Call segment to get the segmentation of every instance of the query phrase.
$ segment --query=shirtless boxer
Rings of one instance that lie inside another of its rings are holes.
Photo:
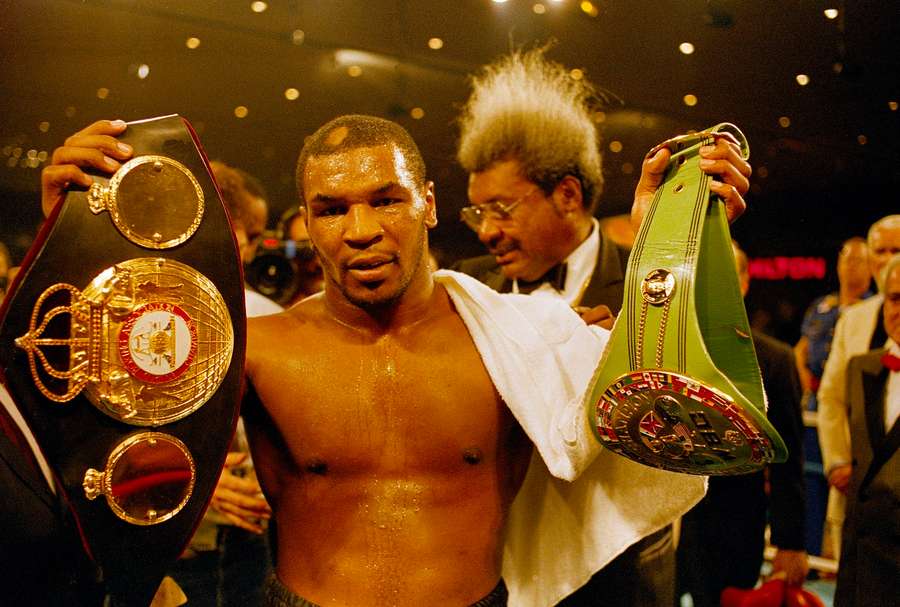
[[[325,125],[303,146],[297,171],[301,202],[308,207],[308,230],[326,276],[325,292],[307,299],[280,315],[249,319],[246,371],[250,387],[244,410],[256,468],[278,526],[277,579],[270,595],[285,597],[278,605],[309,605],[298,597],[322,605],[506,605],[501,573],[505,524],[512,502],[527,472],[533,446],[499,394],[447,289],[434,278],[427,264],[427,231],[437,223],[433,183],[425,180],[424,165],[412,139],[399,125],[377,118],[348,116]],[[100,121],[69,138],[43,173],[43,204],[46,211],[62,199],[69,184],[87,187],[92,180],[80,167],[111,173],[132,154],[114,138],[126,128],[124,123]],[[708,155],[715,161],[707,172],[718,174],[734,191],[727,204],[732,217],[742,212],[750,167],[722,140]],[[663,151],[645,164],[634,204],[643,209],[661,179],[669,152]]]

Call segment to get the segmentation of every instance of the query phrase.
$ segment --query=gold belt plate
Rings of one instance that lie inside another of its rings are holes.
[[[83,291],[62,282],[46,289],[34,304],[28,332],[15,340],[16,345],[27,352],[31,374],[38,390],[53,402],[68,402],[83,391],[92,404],[111,417],[136,426],[157,426],[175,421],[193,413],[210,398],[222,382],[230,364],[234,338],[227,304],[211,281],[190,266],[167,258],[135,258],[117,264],[101,272]],[[67,293],[69,302],[61,301]]]

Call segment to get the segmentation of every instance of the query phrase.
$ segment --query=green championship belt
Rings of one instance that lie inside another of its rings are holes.
[[[739,143],[744,158],[750,157],[746,138],[736,126],[725,123],[699,133],[673,138],[651,151],[651,155],[664,146],[672,152],[665,178],[657,191],[635,241],[627,269],[624,304],[611,335],[609,346],[589,388],[590,423],[599,441],[609,449],[645,465],[691,474],[712,475],[743,474],[786,459],[787,447],[767,419],[765,395],[738,282],[724,204],[710,193],[711,177],[699,169],[699,148],[722,138]]]

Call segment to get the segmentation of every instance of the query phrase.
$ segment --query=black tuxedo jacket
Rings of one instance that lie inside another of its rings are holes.
[[[579,305],[593,307],[601,304],[608,306],[614,314],[618,314],[622,306],[625,274],[628,260],[629,250],[617,245],[600,230],[600,244],[597,262],[591,279]],[[472,276],[498,292],[510,292],[513,280],[505,278],[493,255],[486,255],[459,261],[451,268]]]
[[[889,372],[883,366],[880,359],[885,350],[875,350],[849,360],[847,375],[847,398],[850,408],[849,420],[853,469],[847,502],[847,510],[843,528],[841,556],[834,605],[838,607],[897,604],[900,593],[900,423],[894,423],[891,429],[884,428],[885,395]]]
[[[0,605],[53,607],[57,605],[91,607],[102,605],[102,594],[96,581],[97,575],[84,551],[73,520],[58,497],[52,492],[44,477],[1,429],[0,431],[0,562]],[[8,415],[4,409],[0,415]]]

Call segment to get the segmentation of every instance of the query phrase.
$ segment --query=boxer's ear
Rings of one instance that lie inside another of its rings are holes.
[[[434,184],[431,180],[425,183],[425,200],[426,204],[425,217],[425,224],[430,230],[438,225],[438,220],[436,206],[436,199],[434,191]]]

